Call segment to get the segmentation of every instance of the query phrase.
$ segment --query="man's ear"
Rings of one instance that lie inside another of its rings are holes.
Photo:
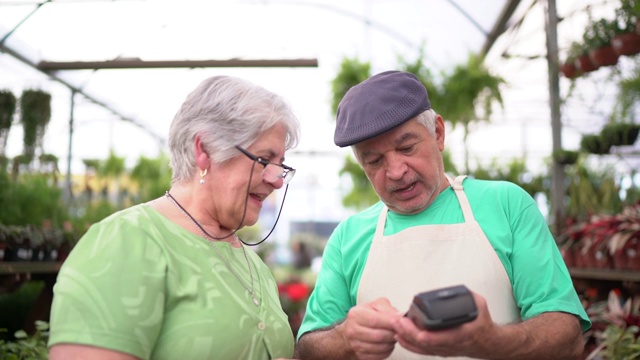
[[[444,121],[441,115],[437,114],[436,113],[435,124],[435,129],[436,141],[437,141],[440,152],[444,151],[445,133],[445,126]]]

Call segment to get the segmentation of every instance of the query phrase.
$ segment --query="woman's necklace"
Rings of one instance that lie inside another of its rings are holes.
[[[260,303],[254,291],[254,284],[251,266],[248,259],[244,245],[240,244],[249,271],[250,279],[250,287],[246,285],[242,279],[233,268],[228,260],[223,255],[216,245],[214,240],[210,238],[200,223],[196,221],[172,195],[167,191],[164,195],[171,200],[176,207],[200,230],[202,234],[211,244],[217,254],[231,273],[249,293],[255,305],[259,307]]]

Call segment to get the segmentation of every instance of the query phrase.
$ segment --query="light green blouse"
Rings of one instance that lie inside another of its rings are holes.
[[[249,293],[229,270],[210,242],[189,232],[173,223],[147,205],[141,204],[119,212],[92,226],[75,247],[61,268],[54,289],[54,299],[51,313],[49,346],[61,343],[85,344],[121,351],[145,359],[266,359],[292,356],[294,340],[286,315],[282,310],[275,281],[269,269],[250,248],[246,251],[252,270],[255,291],[260,299],[260,305],[256,307]],[[242,249],[233,247],[226,242],[217,242],[216,246],[248,287],[250,276]]]

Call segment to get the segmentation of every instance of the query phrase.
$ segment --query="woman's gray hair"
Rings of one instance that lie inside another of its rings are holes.
[[[199,135],[204,149],[215,163],[222,163],[241,154],[234,146],[248,147],[265,131],[277,124],[283,124],[286,130],[285,149],[289,150],[297,145],[300,137],[300,126],[298,120],[288,103],[280,96],[248,81],[230,76],[214,76],[203,81],[188,95],[173,119],[169,132],[170,165],[173,171],[172,184],[188,181],[193,177],[196,164],[194,154],[194,142],[196,135]]]

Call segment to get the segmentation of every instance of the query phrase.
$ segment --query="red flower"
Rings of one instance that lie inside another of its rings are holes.
[[[305,300],[309,294],[309,287],[304,283],[291,283],[287,285],[286,293],[290,300],[296,302]]]

